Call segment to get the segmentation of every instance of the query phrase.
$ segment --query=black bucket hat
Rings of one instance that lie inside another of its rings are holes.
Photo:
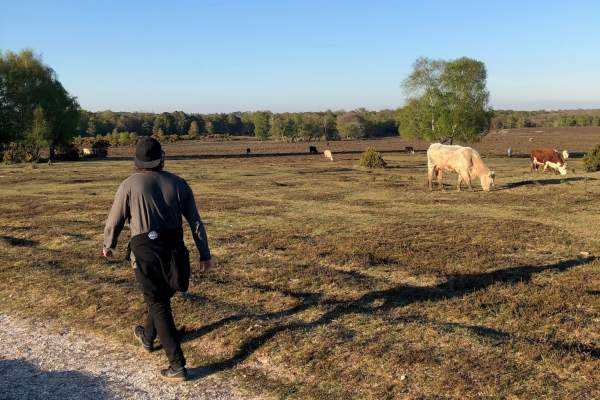
[[[134,162],[136,167],[141,168],[155,168],[164,160],[164,153],[162,150],[161,144],[155,139],[151,137],[141,137],[137,142]]]

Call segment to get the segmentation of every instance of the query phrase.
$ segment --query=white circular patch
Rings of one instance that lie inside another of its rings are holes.
[[[149,239],[154,240],[157,238],[158,238],[158,233],[155,231],[150,231],[148,234]]]

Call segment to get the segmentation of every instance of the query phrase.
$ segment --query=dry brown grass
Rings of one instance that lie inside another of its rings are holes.
[[[600,398],[600,293],[599,262],[592,256],[599,253],[597,204],[600,197],[600,174],[570,175],[565,181],[553,175],[530,175],[526,159],[487,158],[499,175],[496,192],[453,192],[455,177],[447,178],[448,192],[427,192],[424,155],[385,154],[389,169],[365,172],[355,167],[360,154],[341,154],[333,164],[316,156],[268,157],[200,160],[192,158],[168,161],[167,168],[190,181],[207,226],[218,268],[209,274],[195,273],[189,294],[175,296],[174,311],[184,333],[184,349],[197,377],[216,372],[230,376],[255,393],[279,398],[366,399],[399,398],[431,399],[448,398]],[[103,223],[118,183],[132,171],[130,161],[105,161],[58,164],[36,168],[0,166],[1,203],[0,254],[0,310],[55,319],[133,344],[129,329],[143,317],[144,309],[130,269],[125,262],[106,263],[99,255]],[[590,251],[592,258],[580,258],[579,251]],[[583,171],[578,160],[570,160],[577,171]],[[345,145],[365,148],[365,141]]]

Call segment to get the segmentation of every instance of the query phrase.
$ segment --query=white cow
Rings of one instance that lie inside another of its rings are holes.
[[[327,149],[328,150],[324,150],[324,157],[332,161],[333,161],[333,156],[331,150]]]
[[[432,179],[436,175],[440,189],[443,190],[442,179],[442,171],[456,172],[458,175],[457,190],[460,191],[462,181],[465,181],[470,189],[472,189],[471,180],[479,176],[482,189],[487,192],[494,184],[495,172],[490,170],[483,162],[478,152],[472,148],[455,145],[445,145],[438,143],[431,144],[427,152],[428,166],[428,181],[429,189],[432,190]]]

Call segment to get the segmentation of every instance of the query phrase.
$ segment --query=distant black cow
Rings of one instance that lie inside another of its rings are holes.
[[[309,149],[309,153],[312,154],[318,154],[318,151],[316,146],[310,146]]]
[[[414,154],[414,148],[411,146],[406,146],[405,148],[405,152],[408,154]]]
[[[251,151],[251,149],[249,148],[246,149],[246,154],[247,156],[250,155]]]

